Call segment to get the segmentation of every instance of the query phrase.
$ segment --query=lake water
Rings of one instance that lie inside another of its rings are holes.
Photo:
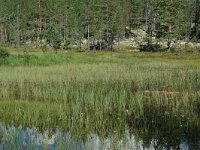
[[[188,150],[192,149],[200,149],[200,139],[188,139],[189,137],[183,136],[178,142],[176,137],[174,137],[173,133],[170,135],[166,135],[166,137],[161,137],[157,136],[157,138],[153,139],[148,139],[153,136],[145,137],[142,139],[138,139],[138,135],[134,134],[135,133],[130,134],[128,130],[125,131],[125,135],[121,138],[117,138],[114,136],[109,137],[105,137],[104,139],[100,138],[97,134],[93,133],[89,135],[83,140],[76,138],[73,134],[68,131],[64,132],[58,129],[53,131],[45,132],[41,133],[37,128],[31,128],[22,129],[21,127],[15,128],[17,127],[11,127],[7,128],[0,124],[0,150],[26,150],[30,149],[37,150],[58,150],[62,149],[67,150],[108,150],[112,149],[125,150],[152,150],[161,149],[165,150],[169,149],[173,150],[174,149]],[[176,142],[176,146],[174,143],[169,143],[172,141]]]

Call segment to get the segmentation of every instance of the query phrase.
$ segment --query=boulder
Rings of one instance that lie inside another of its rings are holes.
[[[187,42],[189,43],[186,43],[186,47],[189,48],[195,48],[196,47],[194,43],[191,42]]]
[[[132,35],[133,33],[134,37],[139,37],[146,38],[147,36],[147,35],[146,31],[145,31],[141,29],[136,29],[138,30],[132,30],[130,31]]]
[[[196,48],[200,48],[200,43],[197,43],[195,44]]]

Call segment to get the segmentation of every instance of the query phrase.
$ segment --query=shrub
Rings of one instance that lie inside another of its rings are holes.
[[[68,41],[67,39],[64,44],[63,49],[66,50],[71,49],[69,47],[70,43],[69,39]]]
[[[0,48],[0,59],[4,59],[8,57],[9,57],[10,54],[9,53],[6,49],[2,48]]]
[[[57,50],[60,49],[61,45],[61,39],[58,29],[53,26],[52,26],[48,28],[45,34],[45,36],[47,40],[48,44],[52,45],[52,46],[55,50],[57,54]]]
[[[145,45],[140,45],[140,51],[149,52],[156,52],[161,51],[161,49],[160,45],[156,44],[148,43]]]

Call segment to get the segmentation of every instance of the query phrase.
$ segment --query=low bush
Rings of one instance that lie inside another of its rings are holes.
[[[71,58],[70,57],[70,56],[60,54],[54,55],[56,54],[49,54],[37,56],[35,55],[24,54],[22,55],[12,55],[8,58],[7,58],[5,63],[3,63],[1,64],[14,66],[23,65],[43,65],[41,66],[52,65],[57,64],[68,63]]]
[[[140,51],[149,52],[155,52],[162,51],[160,45],[156,44],[148,43],[145,45],[140,45]]]
[[[2,48],[0,48],[0,59],[4,59],[8,57],[9,57],[10,54],[9,53],[6,49]]]

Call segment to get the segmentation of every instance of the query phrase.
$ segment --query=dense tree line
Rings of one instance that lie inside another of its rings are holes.
[[[32,41],[36,41],[45,40],[56,49],[60,48],[62,42],[66,48],[70,43],[77,42],[82,49],[82,39],[88,39],[88,49],[92,41],[98,41],[100,50],[102,48],[113,50],[112,49],[113,40],[119,40],[125,36],[125,33],[129,34],[129,29],[143,29],[159,38],[161,37],[185,39],[194,40],[198,41],[200,37],[199,27],[200,17],[200,0],[114,0],[116,1],[110,0],[0,0],[0,44],[14,44],[15,46],[19,46],[29,40]],[[105,44],[104,46],[102,40]]]

